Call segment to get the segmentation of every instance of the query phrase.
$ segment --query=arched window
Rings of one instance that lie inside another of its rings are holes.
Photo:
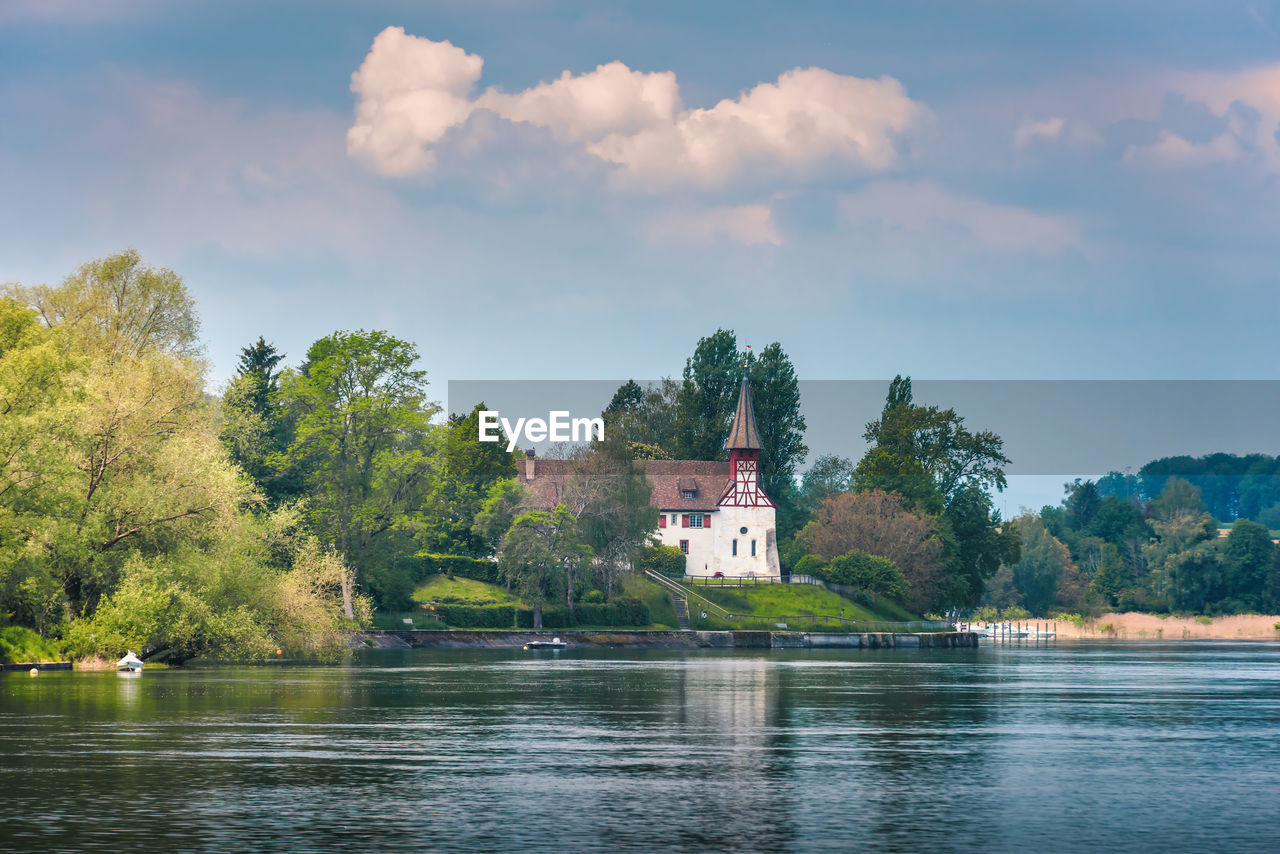
[[[732,555],[736,556],[738,552],[738,541],[736,538],[732,540]]]

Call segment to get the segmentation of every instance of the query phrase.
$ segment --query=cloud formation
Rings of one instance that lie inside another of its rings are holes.
[[[1052,139],[1056,138],[1061,134],[1064,127],[1064,120],[1060,117],[1052,117],[1042,121],[1024,121],[1015,132],[1015,147],[1022,148],[1038,138]]]
[[[577,76],[565,70],[558,79],[511,94],[495,88],[475,93],[484,60],[448,43],[410,35],[398,26],[381,31],[351,82],[358,99],[355,123],[348,133],[348,151],[388,177],[429,172],[436,164],[434,149],[452,129],[461,128],[476,110],[488,110],[509,121],[545,128],[557,139],[581,145],[587,154],[613,165],[619,182],[637,185],[688,183],[718,187],[743,174],[797,175],[831,161],[870,171],[887,170],[897,162],[903,138],[925,113],[894,78],[867,79],[838,74],[820,68],[794,69],[708,108],[684,109],[674,72],[639,72],[616,60]]]
[[[877,226],[920,245],[933,245],[940,239],[958,241],[972,249],[1001,252],[1053,255],[1082,244],[1077,226],[1066,218],[1040,213],[1018,206],[993,203],[981,199],[960,195],[927,181],[880,181],[856,193],[842,195],[839,210],[846,223],[864,230]]]

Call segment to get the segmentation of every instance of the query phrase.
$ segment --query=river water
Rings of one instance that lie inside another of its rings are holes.
[[[427,651],[369,652],[352,666],[153,670],[133,679],[109,671],[0,676],[0,848],[7,850],[574,850],[1093,851],[1273,851],[1280,842],[1280,644],[1076,644],[1055,647],[964,650],[609,652]]]

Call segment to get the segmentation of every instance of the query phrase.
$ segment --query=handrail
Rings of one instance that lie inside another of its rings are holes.
[[[730,613],[723,607],[698,594],[689,587],[675,582],[665,576],[650,570],[644,570],[645,574],[673,593],[687,598],[693,598],[706,605],[710,613],[719,612],[717,616],[727,620],[762,622],[810,621],[834,622],[870,632],[894,633],[896,631],[936,631],[942,628],[950,628],[951,624],[946,621],[925,620],[921,621],[861,621],[836,615],[793,615],[774,617],[768,617]]]
[[[645,574],[658,582],[672,592],[687,598],[691,597],[706,605],[714,611],[718,611],[726,619],[735,619],[735,616],[722,607],[682,585],[676,583],[665,577],[651,570],[645,570]]]

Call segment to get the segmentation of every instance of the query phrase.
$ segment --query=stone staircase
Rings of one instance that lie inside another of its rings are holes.
[[[689,631],[690,616],[687,598],[676,593],[672,593],[672,601],[680,631]]]

